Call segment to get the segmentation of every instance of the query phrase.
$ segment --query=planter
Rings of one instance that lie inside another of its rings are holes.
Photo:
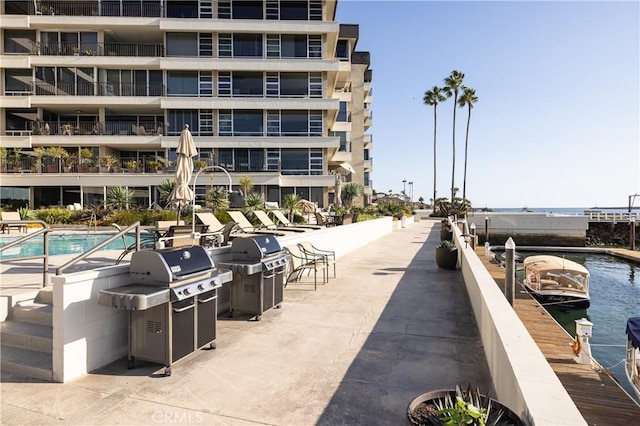
[[[440,241],[451,241],[453,238],[453,232],[451,228],[447,227],[442,227],[440,230]]]
[[[441,406],[447,397],[451,398],[455,403],[457,394],[455,390],[438,390],[425,393],[413,399],[408,405],[406,413],[406,426],[427,425],[442,425],[441,421],[438,418],[437,409],[435,402],[440,401]],[[510,425],[517,426],[524,426],[524,423],[517,414],[510,409],[494,399],[480,394],[481,407],[488,408],[488,417],[485,424],[493,424],[498,420],[498,424],[506,426]],[[473,425],[481,423],[468,423]],[[465,400],[470,400],[465,396]]]
[[[456,269],[457,262],[458,258],[458,254],[457,247],[437,247],[435,250],[435,254],[436,262],[438,267],[444,269]]]

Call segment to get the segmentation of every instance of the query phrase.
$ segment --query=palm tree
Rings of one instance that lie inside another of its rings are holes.
[[[347,210],[351,209],[354,199],[363,195],[363,186],[356,182],[350,182],[343,185],[341,192],[341,199],[344,205]]]
[[[254,186],[254,185],[251,179],[247,176],[242,176],[239,181],[239,185],[241,189],[243,194],[242,195],[246,197],[251,190]]]
[[[174,189],[176,185],[175,179],[167,179],[157,186],[157,188],[159,195],[159,201],[162,206],[166,206],[168,201],[169,196]]]
[[[128,209],[134,196],[134,191],[126,187],[122,186],[116,186],[109,189],[107,193],[107,206],[119,211],[124,209]]]
[[[455,185],[455,137],[456,115],[456,110],[458,99],[458,95],[464,78],[464,74],[457,70],[453,70],[450,75],[450,76],[444,79],[445,86],[442,88],[448,98],[454,95],[453,119],[452,165],[451,199],[451,207],[455,209],[454,202],[454,194],[453,189]]]
[[[265,204],[264,197],[259,192],[253,192],[246,195],[245,200],[245,204],[249,210],[263,209]]]
[[[295,212],[299,212],[302,208],[302,204],[301,199],[299,195],[294,193],[286,194],[283,199],[282,208],[288,211],[289,218],[288,219],[292,222],[294,222],[294,216]]]
[[[229,200],[227,192],[224,189],[217,187],[210,189],[207,195],[205,204],[215,212],[221,210],[228,209],[229,205]]]
[[[463,192],[462,197],[463,201],[466,200],[466,186],[467,166],[468,144],[469,128],[471,111],[474,105],[478,100],[474,89],[466,86],[462,86],[462,93],[458,101],[458,105],[462,108],[463,107],[468,106],[468,117],[466,129],[465,145],[464,164],[463,187]]]
[[[426,91],[423,100],[424,104],[434,107],[434,120],[433,143],[433,199],[436,199],[436,134],[437,112],[437,105],[447,99],[442,89],[434,85],[431,90]]]

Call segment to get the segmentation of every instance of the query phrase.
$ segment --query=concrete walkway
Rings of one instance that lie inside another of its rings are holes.
[[[313,284],[292,283],[286,288],[283,309],[266,311],[261,322],[247,321],[247,317],[219,318],[217,350],[202,350],[174,364],[171,377],[162,377],[164,368],[156,364],[143,364],[129,371],[124,359],[68,384],[45,383],[2,375],[2,424],[140,424],[287,425],[404,425],[406,405],[414,397],[426,391],[470,384],[488,393],[493,387],[460,271],[444,271],[435,266],[434,249],[439,240],[439,221],[422,220],[338,259],[338,277],[313,292]]]

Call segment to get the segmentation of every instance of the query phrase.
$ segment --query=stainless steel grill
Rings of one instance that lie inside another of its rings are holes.
[[[165,365],[165,375],[170,376],[172,363],[207,345],[211,348],[215,348],[217,313],[217,291],[223,284],[232,280],[232,271],[217,268],[205,248],[198,246],[192,246],[151,251],[146,250],[133,253],[130,266],[130,274],[133,284],[99,291],[99,304],[129,311],[129,333],[128,366],[133,369],[136,359],[159,363]]]
[[[258,322],[264,312],[274,307],[279,308],[283,300],[285,278],[284,274],[285,268],[289,260],[289,255],[283,250],[275,237],[270,235],[262,235],[251,237],[233,239],[231,247],[231,260],[217,262],[220,267],[233,271],[229,317],[233,317],[236,310],[252,314]]]

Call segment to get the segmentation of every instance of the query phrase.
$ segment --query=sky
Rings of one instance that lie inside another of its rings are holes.
[[[402,181],[413,182],[413,200],[433,198],[433,107],[422,103],[425,91],[442,84],[453,69],[465,73],[464,84],[475,89],[478,99],[471,112],[468,143],[466,196],[475,208],[605,207],[627,207],[630,195],[640,193],[640,1],[581,1],[454,1],[338,0],[336,19],[340,23],[360,25],[356,50],[371,52],[373,126],[366,132],[372,134],[373,189],[381,193],[409,191]],[[436,197],[449,197],[452,177],[453,125],[453,97],[437,106]],[[455,160],[455,185],[462,196],[468,108],[456,108]],[[640,196],[634,205],[640,208]]]

